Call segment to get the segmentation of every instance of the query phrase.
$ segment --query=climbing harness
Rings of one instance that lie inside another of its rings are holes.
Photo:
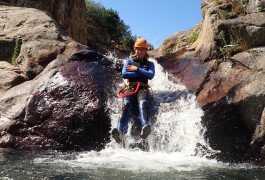
[[[144,83],[138,82],[129,82],[125,84],[118,93],[118,97],[123,98],[127,96],[131,96],[137,93],[138,92],[140,87],[142,87],[147,89],[151,89],[149,85]],[[124,92],[129,89],[130,89],[135,90],[130,92]],[[132,88],[134,87],[136,86],[136,88]]]

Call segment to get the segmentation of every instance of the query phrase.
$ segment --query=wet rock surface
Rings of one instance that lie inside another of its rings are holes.
[[[47,66],[47,70],[32,81],[28,81],[8,91],[1,96],[0,101],[0,105],[1,119],[0,117],[1,130],[0,147],[24,150],[52,149],[67,150],[101,150],[109,140],[110,120],[106,104],[109,96],[114,96],[115,82],[118,75],[116,71],[109,66],[103,65],[97,59],[87,59],[87,61],[75,61],[61,62],[58,59]]]

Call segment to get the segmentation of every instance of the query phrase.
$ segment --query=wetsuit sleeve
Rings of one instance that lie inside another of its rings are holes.
[[[138,68],[137,72],[141,75],[142,75],[148,78],[148,79],[152,79],[153,78],[155,74],[155,70],[154,63],[149,61],[149,70],[148,71],[141,68]]]
[[[122,71],[122,77],[125,79],[131,78],[135,78],[140,77],[140,74],[137,72],[127,72],[126,70],[126,66],[132,63],[132,60],[128,59],[124,65]]]

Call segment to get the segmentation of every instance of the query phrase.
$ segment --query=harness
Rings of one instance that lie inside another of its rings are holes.
[[[143,89],[147,89],[151,91],[151,87],[147,84],[140,82],[127,82],[121,89],[118,93],[118,97],[123,98],[127,96],[131,96],[137,93],[138,93],[138,92],[140,88]],[[124,92],[129,89],[133,90],[135,91],[128,92]]]

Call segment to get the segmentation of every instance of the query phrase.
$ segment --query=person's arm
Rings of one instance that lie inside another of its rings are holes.
[[[122,77],[125,79],[131,78],[140,77],[140,74],[135,71],[136,72],[132,71],[128,71],[127,72],[126,67],[131,64],[132,60],[128,59],[124,65],[122,71]]]
[[[139,67],[137,71],[140,75],[146,76],[148,79],[152,79],[153,78],[155,74],[155,70],[154,63],[149,61],[149,70],[148,71],[143,69]]]

